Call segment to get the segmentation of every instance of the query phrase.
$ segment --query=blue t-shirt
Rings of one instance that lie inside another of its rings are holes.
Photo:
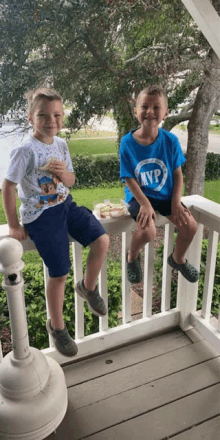
[[[184,164],[186,160],[177,137],[173,134],[161,128],[158,131],[158,136],[154,143],[146,146],[139,144],[134,138],[132,133],[136,130],[133,130],[128,133],[122,138],[119,152],[120,154],[120,177],[124,183],[126,178],[135,178],[138,182],[144,194],[148,197],[160,200],[168,200],[172,198],[173,186],[174,185],[173,172],[178,168]],[[125,200],[128,204],[134,196],[126,185],[125,190]]]

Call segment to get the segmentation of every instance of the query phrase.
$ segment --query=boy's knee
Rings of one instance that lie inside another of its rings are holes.
[[[102,251],[104,252],[108,252],[110,244],[110,239],[108,235],[106,234],[104,234],[99,237],[92,243],[91,243],[90,247],[94,247],[99,246]]]
[[[197,223],[193,216],[190,216],[189,219],[188,223],[185,225],[184,226],[184,230],[185,236],[186,234],[188,238],[193,238],[196,233],[197,229]]]
[[[141,230],[141,233],[143,241],[146,243],[154,241],[157,235],[156,226],[154,225],[150,226],[152,227],[148,227],[146,228]]]
[[[192,215],[190,218],[189,226],[188,230],[189,228],[189,233],[193,236],[194,236],[197,230],[197,222]]]

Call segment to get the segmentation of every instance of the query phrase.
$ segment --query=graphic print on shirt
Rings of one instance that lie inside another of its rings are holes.
[[[142,161],[137,164],[135,171],[135,176],[141,187],[148,187],[155,191],[160,192],[167,180],[168,175],[168,171],[166,166],[163,161],[157,158],[150,158]]]
[[[51,177],[47,176],[43,176],[42,178],[38,179],[38,183],[41,190],[41,194],[39,198],[39,202],[36,206],[36,208],[41,208],[45,205],[52,205],[56,204],[60,201],[64,201],[66,197],[65,196],[64,194],[59,194],[57,190],[58,183],[58,179],[54,176]]]

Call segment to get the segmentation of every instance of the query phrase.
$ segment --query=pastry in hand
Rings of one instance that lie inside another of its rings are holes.
[[[51,157],[44,166],[38,168],[43,171],[49,170],[49,166],[51,163],[56,161],[55,157]]]

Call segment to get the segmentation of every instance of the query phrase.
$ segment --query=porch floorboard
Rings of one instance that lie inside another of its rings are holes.
[[[172,438],[176,440],[209,440],[219,438],[220,420],[220,356],[194,329],[185,333],[178,329],[171,332],[88,359],[71,364],[63,367],[68,388],[69,405],[66,415],[56,433],[56,440],[73,440],[77,439],[106,440],[136,440],[140,439],[157,440]]]

